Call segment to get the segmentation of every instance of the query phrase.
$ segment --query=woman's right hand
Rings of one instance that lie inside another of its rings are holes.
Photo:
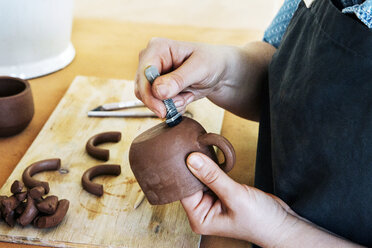
[[[148,45],[140,54],[136,78],[135,95],[160,117],[165,117],[166,113],[165,107],[161,100],[172,98],[179,112],[184,112],[187,105],[193,101],[206,97],[217,105],[241,117],[253,120],[259,120],[262,90],[263,84],[267,82],[267,68],[276,49],[269,44],[261,41],[248,43],[245,47],[226,46],[176,41],[162,38],[153,38]],[[156,66],[161,75],[154,82],[151,87],[144,74],[145,68],[150,65]]]
[[[160,38],[153,38],[145,49],[140,52],[139,61],[136,77],[135,94],[141,100],[153,111],[160,117],[165,117],[166,110],[161,100],[172,98],[179,112],[184,112],[186,105],[205,96],[209,96],[218,91],[230,80],[229,76],[234,74],[231,60],[238,48],[227,46],[218,46],[187,42],[183,42]],[[145,68],[150,65],[153,65],[157,67],[161,75],[154,82],[151,87],[144,74]]]

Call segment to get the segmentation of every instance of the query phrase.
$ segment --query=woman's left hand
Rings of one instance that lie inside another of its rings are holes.
[[[187,214],[192,230],[197,233],[201,234],[223,236],[246,240],[250,241],[262,246],[271,245],[277,241],[282,225],[290,214],[296,215],[283,201],[276,197],[255,188],[240,184],[234,181],[227,175],[208,157],[200,153],[193,153],[188,157],[187,162],[189,168],[193,174],[216,194],[217,198],[210,194],[199,191],[192,195],[181,200],[181,202]]]
[[[200,153],[192,153],[187,160],[187,164],[192,173],[215,193],[215,196],[206,192],[199,191],[192,195],[181,200],[183,206],[188,217],[192,230],[197,233],[207,235],[213,235],[229,237],[250,241],[262,247],[362,247],[356,244],[333,234],[322,228],[317,226],[296,214],[289,206],[276,196],[264,192],[258,189],[237,183],[227,175],[208,157]]]

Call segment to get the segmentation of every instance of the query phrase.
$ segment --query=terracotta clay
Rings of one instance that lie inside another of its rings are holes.
[[[20,193],[21,193],[24,187],[24,185],[21,181],[15,180],[11,186],[11,193],[15,194]]]
[[[0,219],[4,217],[3,210],[4,212],[4,207],[2,203],[3,201],[3,200],[7,199],[7,196],[0,195]]]
[[[15,223],[15,212],[14,210],[18,207],[20,203],[14,195],[12,196],[3,198],[1,202],[1,214],[4,220],[10,227],[14,227]]]
[[[21,192],[19,193],[18,193],[14,195],[17,199],[17,200],[21,202],[25,200],[27,197],[27,192]]]
[[[15,215],[15,211],[12,211],[7,214],[8,215],[3,216],[4,220],[10,227],[14,227],[16,222]]]
[[[102,196],[103,194],[103,185],[95,183],[91,181],[94,177],[102,175],[113,175],[117,176],[121,174],[121,169],[120,165],[113,165],[105,164],[103,165],[98,165],[91,168],[86,171],[85,172],[82,177],[82,185],[84,189],[88,192],[98,196]]]
[[[20,225],[25,226],[31,223],[38,214],[39,212],[35,205],[35,201],[29,196],[28,195],[26,206],[23,212],[19,218],[18,217],[17,221]]]
[[[14,78],[5,76],[1,76],[0,79],[0,137],[12,136],[20,132],[27,127],[31,120],[34,114],[34,107],[31,89],[29,83],[26,81],[18,78]]]
[[[44,187],[40,186],[37,186],[33,188],[28,192],[30,193],[28,193],[31,198],[35,200],[37,200],[41,199],[44,194],[45,194],[45,190]]]
[[[2,203],[3,200],[7,198],[7,196],[1,195],[0,196],[0,212],[3,206]],[[1,212],[0,215],[1,217]]]
[[[34,221],[34,225],[39,228],[48,228],[53,227],[57,225],[62,221],[66,214],[68,210],[69,206],[69,201],[65,199],[59,200],[57,208],[54,214],[46,216],[42,216],[37,219]]]
[[[31,223],[40,228],[52,227],[59,224],[61,222],[67,211],[70,203],[66,200],[60,201],[60,206],[59,208],[58,197],[52,195],[45,198],[41,197],[45,194],[45,186],[36,186],[25,192],[22,192],[23,188],[23,183],[17,180],[12,183],[11,190],[14,194],[10,197],[4,196],[0,196],[0,219],[2,218],[10,227],[14,227],[16,222],[22,226],[26,226]],[[28,170],[31,166],[31,170],[27,172],[30,177],[35,173],[53,168],[58,169],[55,165],[58,164],[56,160],[43,160],[45,161],[40,161],[28,167]],[[35,164],[40,167],[33,169]],[[27,201],[23,201],[27,198]]]
[[[19,206],[13,211],[15,211],[15,215],[16,214],[19,216],[23,213],[26,207],[26,203],[25,202],[21,202]]]
[[[95,158],[100,160],[107,161],[109,160],[109,150],[96,147],[97,145],[108,142],[119,142],[121,139],[121,133],[119,132],[105,132],[96,135],[92,137],[87,141],[86,146],[86,150],[88,154]]]
[[[2,201],[2,207],[3,215],[7,215],[8,214],[17,208],[20,203],[20,201],[13,195],[9,197],[8,197]]]
[[[49,183],[47,182],[40,181],[32,178],[33,175],[40,172],[46,171],[57,170],[60,168],[61,164],[61,160],[57,158],[55,159],[51,159],[39,161],[32,164],[25,169],[22,176],[22,179],[24,183],[27,188],[31,189],[37,186],[42,186],[45,190],[45,194],[49,193]]]
[[[47,214],[54,214],[57,208],[58,202],[58,197],[53,195],[46,197],[44,200],[36,204],[37,209],[41,212]]]
[[[131,168],[137,180],[145,195],[151,204],[156,205],[164,204],[179,200],[192,194],[199,190],[205,190],[206,188],[188,169],[186,163],[186,159],[189,154],[193,152],[200,152],[205,154],[218,163],[217,158],[212,145],[216,146],[224,153],[225,162],[219,166],[226,172],[230,171],[233,167],[235,162],[235,152],[230,142],[220,135],[210,133],[206,133],[205,129],[196,121],[185,116],[183,121],[175,127],[169,127],[164,123],[159,124],[149,129],[135,138],[131,145],[129,153],[129,159]]]

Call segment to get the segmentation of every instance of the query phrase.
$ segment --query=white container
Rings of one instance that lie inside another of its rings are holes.
[[[73,16],[73,0],[0,0],[0,75],[5,75],[27,79],[37,77],[54,72],[67,66],[73,59],[75,55],[75,50],[70,41]]]

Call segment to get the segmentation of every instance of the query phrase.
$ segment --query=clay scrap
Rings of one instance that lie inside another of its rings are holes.
[[[59,201],[58,204],[56,211],[51,215],[47,216],[42,216],[35,219],[34,224],[36,227],[41,228],[48,228],[53,227],[59,224],[63,219],[67,212],[69,208],[69,201],[65,199],[63,199]]]
[[[86,171],[84,173],[82,177],[82,185],[84,189],[88,192],[98,196],[102,196],[103,194],[103,185],[95,183],[91,181],[94,177],[102,175],[113,175],[117,176],[121,174],[121,169],[120,165],[115,165],[105,164],[103,165],[98,165],[90,168]]]
[[[109,160],[109,150],[100,148],[95,146],[100,144],[109,142],[113,142],[118,143],[121,139],[121,133],[119,132],[105,132],[95,135],[88,140],[86,144],[86,150],[89,155],[95,158],[100,160],[107,161]]]
[[[53,195],[46,197],[45,199],[36,204],[38,210],[43,213],[48,214],[50,215],[55,213],[57,208],[58,202],[58,197]]]
[[[31,223],[38,214],[39,212],[35,205],[35,201],[29,196],[27,196],[27,201],[26,206],[23,212],[19,218],[18,217],[17,221],[20,225],[25,226]]]
[[[61,222],[66,214],[69,207],[69,201],[64,199],[59,201],[57,196],[50,195],[44,199],[44,195],[50,191],[48,182],[44,182],[31,178],[35,174],[44,171],[55,170],[59,170],[61,162],[60,159],[49,159],[36,162],[26,168],[22,176],[23,182],[17,180],[12,183],[10,190],[12,194],[11,196],[0,196],[0,219],[3,219],[10,227],[14,227],[16,223],[22,226],[26,226],[32,223],[38,228],[47,228],[56,226]],[[25,185],[28,189],[24,190]]]

